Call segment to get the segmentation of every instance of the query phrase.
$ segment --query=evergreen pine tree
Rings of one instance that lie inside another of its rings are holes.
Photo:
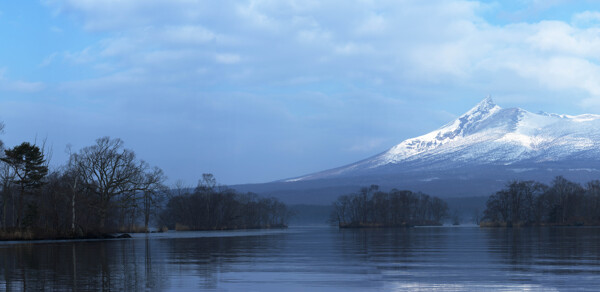
[[[21,227],[22,223],[24,203],[23,202],[26,192],[38,188],[43,184],[42,180],[48,172],[48,168],[45,164],[45,160],[39,147],[23,141],[23,143],[11,149],[4,150],[6,156],[0,159],[0,160],[8,164],[14,172],[15,176],[13,183],[19,185],[20,189],[18,207],[17,226]]]

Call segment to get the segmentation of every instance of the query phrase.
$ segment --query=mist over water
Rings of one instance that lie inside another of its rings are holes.
[[[212,232],[171,232],[163,234],[140,234],[129,240],[44,242],[38,243],[0,243],[0,289],[10,291],[51,289],[64,290],[88,290],[180,291],[184,290],[251,291],[376,291],[430,290],[451,291],[478,290],[571,290],[596,291],[600,281],[600,228],[553,228],[481,229],[477,227],[445,227],[402,229],[345,230],[328,227],[293,227],[287,230]]]

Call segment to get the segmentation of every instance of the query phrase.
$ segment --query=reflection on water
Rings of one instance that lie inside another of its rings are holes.
[[[83,291],[92,289],[118,291],[210,290],[229,291],[305,291],[357,291],[374,290],[378,291],[431,290],[455,291],[474,290],[584,290],[595,291],[600,284],[600,228],[535,228],[507,229],[451,228],[447,227],[433,228],[360,230],[339,230],[327,227],[297,228],[278,231],[195,232],[139,235],[127,240],[25,243],[0,243],[0,290],[14,291],[25,290],[64,290]]]

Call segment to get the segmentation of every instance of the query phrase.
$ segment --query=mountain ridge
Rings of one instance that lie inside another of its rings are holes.
[[[597,133],[600,128],[600,115],[587,114],[575,116],[541,113],[535,114],[520,108],[502,108],[494,103],[489,96],[460,117],[438,129],[424,135],[407,139],[379,154],[352,164],[299,177],[283,180],[288,182],[333,177],[340,175],[359,175],[364,172],[384,166],[412,162],[423,162],[448,159],[457,163],[468,164],[500,164],[508,165],[531,159],[539,162],[556,160],[576,155],[600,157],[600,137]]]
[[[233,185],[236,190],[253,192],[264,195],[277,197],[288,203],[306,203],[329,204],[340,195],[355,191],[362,186],[377,184],[384,190],[393,188],[424,192],[439,197],[458,197],[487,196],[500,189],[510,180],[535,180],[546,184],[559,175],[580,183],[600,178],[600,115],[588,114],[574,116],[561,114],[535,113],[519,108],[503,108],[497,105],[488,97],[464,114],[434,131],[405,140],[383,152],[351,164],[293,178],[262,184]]]

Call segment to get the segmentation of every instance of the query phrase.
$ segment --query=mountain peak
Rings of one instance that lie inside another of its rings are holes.
[[[467,116],[472,115],[476,113],[487,113],[493,109],[497,107],[500,108],[494,102],[491,97],[491,96],[488,95],[485,99],[480,102],[474,107],[462,116]]]
[[[488,104],[494,106],[495,104],[491,96],[492,95],[487,95],[486,98],[485,98],[478,104]]]
[[[536,166],[541,163],[564,164],[571,167],[570,161],[585,161],[583,169],[595,172],[600,172],[597,166],[600,159],[600,115],[585,114],[576,116],[551,114],[535,114],[519,108],[501,108],[488,96],[466,113],[442,127],[429,133],[405,140],[380,154],[353,164],[294,179],[289,181],[364,175],[409,173],[418,170],[429,174],[423,179],[430,179],[432,171],[439,171],[443,175],[462,169],[481,166],[508,167],[514,165],[531,165],[526,167],[514,167],[515,173],[524,169],[551,169],[546,167]]]

